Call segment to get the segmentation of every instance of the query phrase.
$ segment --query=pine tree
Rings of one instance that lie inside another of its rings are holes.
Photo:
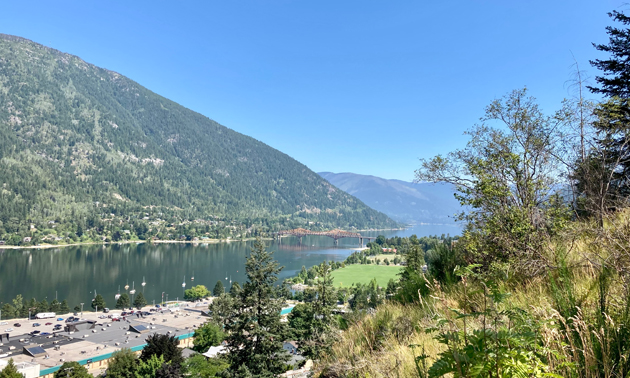
[[[18,372],[16,365],[14,363],[12,358],[10,359],[9,359],[8,363],[4,369],[0,371],[0,378],[24,378],[24,375]]]
[[[53,313],[57,314],[61,313],[61,306],[60,302],[56,299],[55,299],[51,302],[50,307],[50,312],[55,312]]]
[[[123,293],[119,298],[117,301],[116,306],[117,309],[122,309],[131,307],[131,302],[129,297],[127,293]]]
[[[150,360],[152,356],[163,357],[165,362],[175,366],[179,367],[184,360],[182,354],[182,349],[179,348],[179,341],[175,336],[171,336],[155,333],[146,338],[147,345],[143,348],[140,359],[145,362]]]
[[[133,304],[135,305],[133,306],[139,309],[147,305],[147,302],[142,292],[139,292],[136,297]]]
[[[244,285],[235,303],[236,318],[225,326],[230,335],[227,340],[230,352],[228,356],[232,372],[238,373],[238,369],[246,368],[253,376],[272,376],[284,371],[285,364],[289,356],[283,349],[282,341],[286,332],[284,324],[280,322],[281,299],[277,298],[274,286],[278,274],[282,269],[274,259],[272,253],[266,251],[262,240],[258,238],[246,262],[246,272],[248,280]]]
[[[234,281],[229,291],[229,294],[233,297],[237,297],[241,290],[241,288],[240,284],[236,281]]]
[[[221,280],[218,280],[213,290],[213,296],[218,297],[223,294],[225,290]]]
[[[607,26],[606,29],[609,36],[609,44],[594,44],[595,48],[600,51],[606,52],[611,54],[611,58],[604,60],[597,59],[589,63],[603,72],[604,76],[597,76],[595,80],[602,86],[600,87],[588,87],[592,92],[604,94],[604,96],[611,97],[617,96],[621,98],[626,98],[630,97],[630,71],[628,71],[628,62],[630,58],[630,34],[627,27],[622,29]],[[630,25],[630,18],[621,12],[613,11],[607,14],[614,20],[621,23],[625,26]]]
[[[91,305],[93,309],[100,309],[101,311],[106,307],[106,303],[102,295],[101,294],[97,294],[97,295],[93,300]]]
[[[61,304],[60,309],[60,314],[66,314],[70,312],[70,310],[69,306],[67,302],[68,301],[64,299]]]
[[[66,362],[61,366],[59,370],[54,373],[54,378],[91,378],[92,376],[83,365],[82,367],[76,360],[71,362]]]

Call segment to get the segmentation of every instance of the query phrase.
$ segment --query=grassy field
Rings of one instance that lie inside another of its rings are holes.
[[[401,266],[371,265],[352,264],[332,272],[332,276],[334,279],[334,287],[350,287],[353,283],[357,283],[365,284],[370,282],[374,278],[376,279],[379,286],[384,287],[386,286],[389,279],[394,278],[394,280],[401,269]]]

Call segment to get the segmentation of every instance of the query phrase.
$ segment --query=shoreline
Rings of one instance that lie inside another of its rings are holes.
[[[27,246],[0,245],[0,251],[7,250],[36,249],[43,249],[60,248],[76,246],[102,245],[131,244],[142,244],[146,243],[151,244],[212,244],[236,242],[244,242],[256,240],[255,236],[243,239],[212,239],[192,241],[172,240],[155,240],[151,241],[143,240],[128,240],[117,242],[83,242],[75,243],[53,244],[43,244]],[[360,230],[356,230],[356,232],[398,231],[401,231],[411,227],[405,228],[370,229]],[[274,237],[265,237],[261,240],[274,240]]]
[[[129,240],[117,242],[91,242],[77,243],[55,244],[44,244],[29,246],[22,246],[0,245],[0,251],[14,249],[14,250],[27,249],[43,249],[60,248],[76,246],[99,245],[147,244],[212,244],[236,242],[243,242],[256,240],[256,238],[246,238],[244,239],[213,239],[193,241],[167,240],[155,240],[151,241],[141,240]],[[263,240],[273,240],[273,238],[260,238]]]

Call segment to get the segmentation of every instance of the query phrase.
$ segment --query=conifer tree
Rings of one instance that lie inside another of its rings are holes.
[[[222,280],[218,280],[213,290],[213,296],[218,297],[223,294],[224,294],[225,288],[224,290],[224,286],[221,281]]]
[[[119,298],[117,301],[116,306],[116,308],[121,309],[125,308],[129,308],[131,305],[131,301],[127,293],[123,293]]]
[[[0,371],[0,378],[24,378],[24,375],[18,372],[17,368],[13,361],[13,359],[9,359],[8,363],[4,369]]]
[[[282,268],[273,258],[273,254],[265,250],[262,240],[258,237],[246,262],[246,269],[247,279],[235,303],[235,320],[225,325],[230,334],[228,338],[230,369],[236,376],[240,376],[246,371],[253,376],[272,376],[282,373],[289,356],[283,349],[282,343],[286,330],[284,324],[280,322],[281,300],[276,294],[274,285]]]
[[[101,294],[97,294],[97,295],[93,300],[91,306],[95,309],[100,309],[101,311],[106,307],[106,303],[102,295]]]
[[[147,302],[142,292],[140,292],[136,297],[133,304],[135,305],[133,306],[139,309],[147,305]]]
[[[70,310],[69,306],[67,302],[68,301],[64,299],[61,304],[60,309],[60,314],[66,314],[70,312]]]

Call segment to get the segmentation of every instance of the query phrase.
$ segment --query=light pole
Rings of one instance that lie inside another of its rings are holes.
[[[80,303],[81,307],[81,318],[83,318],[83,307],[84,303]]]
[[[164,296],[165,292],[162,292],[162,298],[161,303],[163,306],[164,302]]]

